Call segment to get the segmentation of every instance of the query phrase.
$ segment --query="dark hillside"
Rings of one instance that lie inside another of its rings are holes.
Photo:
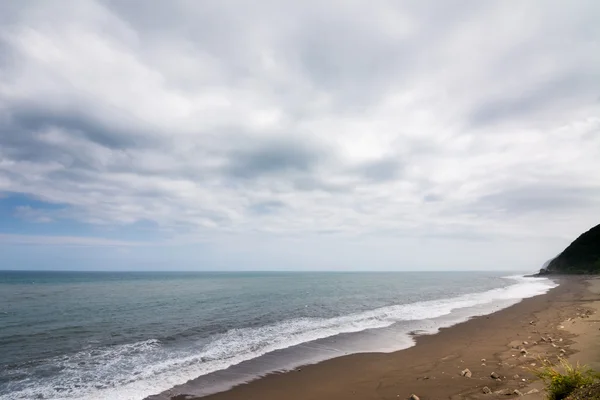
[[[600,273],[600,224],[581,235],[574,241],[561,253],[557,257],[550,261],[546,267],[539,272],[542,274],[546,273],[555,274],[586,274],[590,273],[595,274]]]

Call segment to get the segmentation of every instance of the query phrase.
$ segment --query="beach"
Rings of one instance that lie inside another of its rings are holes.
[[[407,399],[414,393],[422,400],[500,398],[525,394],[528,399],[544,399],[543,386],[531,371],[545,359],[555,362],[561,354],[573,362],[581,362],[594,367],[600,367],[600,321],[594,315],[600,307],[600,279],[587,277],[554,277],[561,284],[545,294],[530,298],[490,315],[477,317],[451,327],[442,329],[437,334],[416,336],[416,346],[392,353],[355,354],[336,358],[283,373],[273,373],[223,392],[203,397],[202,400],[278,400]],[[199,397],[181,394],[170,397],[174,400],[195,399]],[[467,368],[471,377],[462,376]],[[486,395],[484,387],[493,392]]]

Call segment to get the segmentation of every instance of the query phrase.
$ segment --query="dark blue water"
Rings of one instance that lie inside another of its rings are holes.
[[[445,273],[114,273],[54,272],[0,272],[0,400],[17,399],[141,399],[187,381],[278,350],[337,335],[396,326],[400,328],[410,321],[429,321],[460,314],[463,319],[466,310],[475,315],[490,305],[488,313],[500,305],[507,306],[523,298],[543,293],[554,285],[548,279],[504,278],[502,273],[449,272]]]

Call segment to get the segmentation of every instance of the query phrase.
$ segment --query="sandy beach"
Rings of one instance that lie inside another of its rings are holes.
[[[556,361],[561,354],[573,362],[581,362],[596,368],[600,368],[600,322],[595,315],[600,308],[600,279],[585,277],[557,277],[561,285],[546,294],[529,299],[490,315],[476,318],[443,330],[437,334],[417,337],[417,345],[408,349],[388,354],[375,353],[350,355],[299,368],[294,371],[272,374],[226,391],[201,398],[205,400],[278,400],[407,399],[414,393],[422,400],[447,399],[481,399],[518,397],[520,392],[530,399],[544,399],[543,386],[530,369],[540,365],[541,360]],[[198,397],[178,395],[173,400],[194,399]],[[470,378],[462,374],[467,368]]]

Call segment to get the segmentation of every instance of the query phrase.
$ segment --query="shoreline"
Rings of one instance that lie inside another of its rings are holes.
[[[167,391],[153,398],[163,398],[175,400],[192,399],[224,400],[251,399],[261,400],[282,399],[389,399],[407,398],[414,392],[423,400],[445,398],[478,398],[484,385],[495,391],[503,389],[540,390],[540,385],[529,387],[533,378],[531,371],[521,371],[526,363],[530,369],[532,355],[544,350],[543,355],[559,354],[559,349],[548,345],[546,350],[541,344],[529,350],[530,354],[522,358],[518,350],[511,347],[520,345],[521,341],[535,342],[535,335],[561,335],[566,347],[570,344],[569,332],[556,332],[565,311],[581,301],[590,277],[554,276],[550,279],[560,280],[560,285],[544,294],[522,300],[518,303],[490,314],[476,317],[449,327],[440,329],[436,334],[414,335],[416,345],[393,353],[362,353],[345,355],[283,372],[273,372],[217,393],[203,396],[179,394]],[[498,383],[489,377],[490,372],[504,373],[508,378]],[[461,376],[460,371],[468,367],[474,376],[470,379]],[[512,380],[516,370],[521,378]],[[481,359],[486,359],[488,363],[481,363]]]
[[[475,291],[437,299],[404,303],[392,307],[386,312],[399,313],[406,313],[414,318],[401,319],[387,326],[340,333],[278,349],[213,372],[198,375],[181,384],[177,384],[143,398],[147,400],[169,400],[185,394],[189,398],[199,398],[226,391],[273,374],[279,374],[292,371],[329,360],[355,354],[389,354],[415,346],[416,342],[415,338],[421,335],[435,335],[443,328],[453,326],[478,316],[491,314],[533,296],[545,293],[556,284],[546,279],[528,279],[522,275],[503,275],[498,277],[509,285],[477,291],[476,287],[471,288]],[[371,310],[377,312],[387,307]]]
[[[170,396],[171,400],[218,400],[339,399],[389,399],[408,398],[413,392],[423,399],[483,399],[482,387],[487,386],[494,392],[501,391],[539,392],[527,396],[532,399],[542,399],[540,382],[536,381],[531,370],[533,364],[539,365],[538,357],[551,358],[560,355],[562,349],[567,355],[578,354],[575,338],[583,333],[569,330],[577,326],[574,319],[568,328],[562,325],[588,299],[596,299],[587,287],[596,285],[600,294],[600,280],[590,277],[559,276],[551,278],[560,281],[560,285],[544,294],[522,300],[518,303],[488,315],[475,317],[447,328],[443,328],[434,335],[415,335],[416,345],[393,353],[364,353],[345,355],[285,372],[272,373],[222,392],[200,397],[182,394]],[[472,372],[472,378],[461,377],[460,372],[466,368]],[[554,343],[540,341],[540,337],[553,337],[558,341]],[[501,375],[500,382],[489,377],[492,371]],[[526,347],[527,355],[521,355],[519,347]]]

